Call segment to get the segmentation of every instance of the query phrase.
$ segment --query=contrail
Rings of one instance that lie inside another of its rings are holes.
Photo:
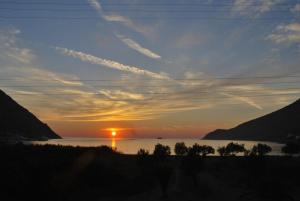
[[[77,58],[83,61],[89,62],[89,63],[101,65],[110,68],[128,72],[136,74],[143,75],[158,79],[162,79],[171,80],[171,78],[165,75],[160,74],[145,70],[139,67],[127,65],[115,61],[104,59],[88,54],[82,52],[60,47],[55,47],[55,49],[61,51],[63,54]]]
[[[257,109],[262,110],[263,108],[259,105],[254,102],[254,101],[249,98],[244,97],[231,94],[227,93],[220,93],[226,96],[231,97],[235,99],[239,100],[248,104],[251,106],[255,107]]]
[[[120,40],[130,48],[137,51],[138,52],[150,58],[155,59],[161,59],[161,56],[157,54],[150,50],[143,47],[139,44],[133,40],[122,35],[116,35]]]
[[[115,22],[120,23],[140,33],[144,34],[148,31],[143,28],[139,26],[138,26],[129,18],[125,16],[123,16],[116,14],[110,14],[108,15],[104,13],[101,5],[99,1],[95,0],[88,0],[88,1],[92,8],[94,8],[99,14],[102,18],[108,22]]]

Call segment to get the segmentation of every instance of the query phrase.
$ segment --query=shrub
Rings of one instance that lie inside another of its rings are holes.
[[[195,143],[193,146],[188,148],[188,154],[189,156],[193,156],[200,155],[201,151],[201,146],[199,144]]]
[[[273,149],[269,146],[265,144],[258,143],[257,145],[254,145],[251,151],[250,155],[259,156],[263,156],[271,152],[272,150]]]
[[[226,156],[226,147],[224,146],[220,147],[217,149],[217,153],[218,152],[220,156]]]
[[[166,157],[170,155],[171,154],[171,150],[169,146],[165,145],[167,146],[165,146],[161,144],[156,144],[155,147],[153,154],[154,156],[161,157]]]
[[[205,145],[203,145],[202,147],[201,145],[200,152],[202,155],[203,156],[205,156],[209,154],[214,154],[215,153],[215,149],[213,147]]]
[[[144,149],[139,149],[137,153],[138,156],[148,156],[149,155],[149,151]]]
[[[175,146],[174,150],[176,155],[181,156],[186,155],[188,151],[188,149],[185,144],[184,142],[179,142],[175,144]]]
[[[281,151],[286,154],[288,155],[299,154],[300,152],[300,144],[298,143],[292,142],[294,143],[289,142],[291,143],[287,143],[284,147],[283,146]]]
[[[139,149],[137,153],[137,159],[138,165],[139,165],[143,168],[147,167],[148,168],[147,166],[149,166],[149,161],[150,163],[149,159],[150,159],[149,151],[144,149]]]
[[[226,155],[236,156],[234,155],[240,153],[241,153],[245,151],[245,149],[244,144],[240,144],[231,142],[232,143],[229,143],[226,147]]]

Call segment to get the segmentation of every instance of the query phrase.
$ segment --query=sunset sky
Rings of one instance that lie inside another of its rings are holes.
[[[144,0],[99,0],[47,0],[43,1],[17,0],[17,1],[0,1],[0,88],[54,129],[60,136],[73,136],[104,137],[108,135],[108,128],[117,128],[122,137],[199,137],[216,128],[229,128],[243,122],[278,109],[298,99],[300,94],[300,3],[296,0],[194,0],[187,1],[177,0],[148,1]]]

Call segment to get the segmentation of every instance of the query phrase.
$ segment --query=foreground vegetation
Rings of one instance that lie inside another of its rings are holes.
[[[170,156],[171,148],[160,144],[156,145],[153,154],[141,149],[136,156],[121,154],[106,146],[91,148],[45,145],[30,145],[0,146],[0,153],[2,161],[0,169],[1,200],[93,200],[197,200],[261,200],[265,201],[272,200],[299,200],[300,184],[300,158],[287,156],[282,157],[265,155],[269,149],[263,145],[255,145],[245,157],[235,156],[243,145],[230,144],[225,147],[224,157],[209,156],[215,151],[208,146],[195,145],[187,148],[183,143],[179,143],[173,148],[177,156]]]

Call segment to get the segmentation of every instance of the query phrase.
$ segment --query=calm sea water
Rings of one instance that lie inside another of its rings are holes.
[[[122,139],[114,138],[116,139],[106,138],[75,138],[67,137],[63,139],[58,139],[46,141],[34,141],[30,143],[35,144],[43,144],[64,145],[79,146],[90,147],[94,147],[104,145],[110,146],[114,148],[123,153],[130,154],[136,154],[139,149],[142,148],[148,150],[152,152],[156,144],[159,143],[170,146],[173,154],[174,154],[174,147],[177,142],[185,142],[186,146],[191,146],[196,143],[203,145],[210,145],[216,149],[221,146],[225,146],[231,142],[236,142],[241,144],[245,144],[245,147],[249,149],[251,147],[259,142],[255,141],[238,141],[216,140],[211,140],[189,139],[176,138],[168,139],[139,139],[141,138],[133,139]],[[281,155],[281,148],[284,144],[280,144],[271,142],[260,142],[262,143],[267,144],[272,147],[272,151],[269,155]]]

